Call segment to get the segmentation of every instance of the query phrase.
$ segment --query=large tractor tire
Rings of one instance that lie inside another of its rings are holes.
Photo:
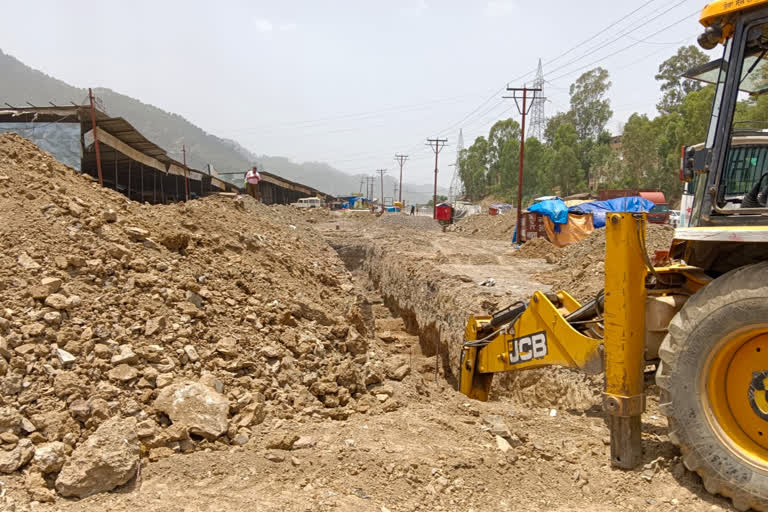
[[[730,497],[736,509],[768,511],[768,262],[736,269],[716,279],[692,297],[673,319],[659,352],[661,361],[655,380],[662,390],[660,409],[668,418],[670,440],[680,447],[686,467],[700,475],[708,492]]]

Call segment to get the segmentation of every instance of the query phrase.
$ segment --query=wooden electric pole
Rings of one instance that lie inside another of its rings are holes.
[[[94,144],[96,156],[97,170],[97,174],[99,185],[103,187],[103,181],[101,159],[95,114],[94,97],[91,87],[89,89],[90,112],[92,125],[92,131],[94,139]]]
[[[189,201],[190,199],[189,183],[188,174],[188,170],[186,162],[186,151],[185,144],[183,144],[182,149],[183,157],[183,161],[185,177],[185,201]]]
[[[524,156],[525,132],[525,123],[528,112],[535,103],[534,99],[542,101],[546,99],[537,97],[536,93],[541,92],[542,88],[528,88],[524,86],[523,88],[513,88],[507,87],[507,91],[513,92],[513,96],[504,96],[504,98],[510,99],[514,99],[517,108],[522,117],[521,128],[521,138],[519,158],[518,190],[517,201],[516,237],[515,241],[519,244],[521,237],[521,217],[522,195],[523,178]],[[527,105],[528,95],[529,92],[533,93],[531,97],[531,106]],[[522,106],[518,101],[522,99]]]
[[[398,189],[400,192],[398,197],[398,201],[399,201],[402,208],[402,174],[404,162],[408,159],[408,155],[396,154],[395,157],[399,164],[400,168],[399,186]]]
[[[433,198],[433,219],[436,218],[437,194],[437,185],[438,163],[438,156],[440,152],[444,147],[447,142],[447,139],[433,138],[427,138],[427,145],[429,145],[433,151],[435,155],[434,183]]]
[[[380,205],[382,213],[384,212],[384,182],[383,178],[385,173],[386,173],[386,169],[377,169],[376,172],[380,174],[381,188],[381,203]]]

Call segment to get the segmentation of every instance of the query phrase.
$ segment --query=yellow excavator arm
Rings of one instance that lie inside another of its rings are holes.
[[[583,307],[566,292],[561,291],[554,295],[535,292],[529,303],[522,303],[488,316],[472,316],[466,327],[464,345],[461,358],[460,391],[471,398],[486,401],[494,373],[529,369],[552,365],[574,368],[592,374],[601,373],[603,369],[601,312],[602,300],[594,300]],[[583,327],[582,331],[577,330],[576,326]]]
[[[488,316],[472,316],[467,325],[460,363],[460,391],[471,398],[487,400],[494,373],[523,370],[553,365],[573,368],[589,373],[605,372],[604,410],[610,416],[612,460],[616,466],[632,468],[640,461],[640,417],[645,407],[644,397],[646,278],[649,270],[654,272],[646,255],[644,215],[628,213],[612,213],[607,216],[606,231],[606,279],[604,293],[582,306],[564,290],[551,295],[536,291],[528,303],[520,303]]]

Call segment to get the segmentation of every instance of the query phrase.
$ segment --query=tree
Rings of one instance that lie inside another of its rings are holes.
[[[448,197],[443,195],[437,195],[437,200],[438,204],[445,202],[448,200]],[[433,204],[433,199],[431,199],[427,202],[427,206],[432,206]]]
[[[570,114],[573,126],[580,140],[591,139],[596,139],[603,130],[613,114],[609,100],[606,96],[611,84],[608,71],[603,68],[599,67],[582,74],[570,87]]]
[[[470,197],[475,199],[484,197],[487,192],[487,184],[486,177],[488,166],[488,141],[483,137],[478,137],[470,147],[462,151],[460,158],[459,176],[464,186],[465,191]]]
[[[607,131],[603,131],[598,137],[596,141],[591,144],[581,160],[585,169],[589,169],[589,174],[587,177],[587,184],[591,186],[594,183],[597,189],[603,183],[608,180],[608,173],[612,163],[617,157],[611,148],[611,136]]]
[[[508,186],[509,182],[509,170],[510,161],[519,154],[520,125],[512,119],[507,119],[498,121],[493,125],[489,133],[488,142],[488,179],[489,183],[497,192],[503,187],[502,182],[505,181]]]
[[[559,112],[548,119],[547,122],[544,133],[544,137],[547,144],[551,145],[554,141],[555,135],[559,126],[565,123],[569,123],[573,124],[573,117],[571,112]]]
[[[659,163],[657,148],[658,129],[645,114],[634,113],[627,121],[622,139],[622,151],[624,159],[626,173],[623,178],[626,187],[635,188],[645,185],[651,185],[652,176],[656,174]]]
[[[708,62],[708,56],[693,45],[679,47],[676,54],[664,61],[659,67],[658,72],[655,76],[656,80],[661,82],[662,99],[657,105],[658,111],[663,114],[668,114],[679,109],[685,97],[691,92],[700,90],[703,86],[701,82],[681,76],[690,69]]]
[[[554,154],[552,160],[552,174],[556,183],[560,186],[560,194],[566,196],[579,191],[583,191],[586,186],[584,182],[584,174],[577,156],[576,151],[578,143],[577,139],[578,135],[574,126],[569,123],[564,123],[557,130],[553,144]]]
[[[533,198],[542,195],[547,195],[551,194],[554,184],[554,178],[551,172],[552,166],[553,151],[550,145],[544,143],[533,137],[526,139],[524,164],[523,195],[524,200]]]

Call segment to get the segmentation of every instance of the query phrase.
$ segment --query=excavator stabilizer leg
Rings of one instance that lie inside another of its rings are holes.
[[[625,468],[635,468],[642,460],[641,435],[641,415],[645,408],[644,381],[644,342],[646,290],[645,281],[647,270],[646,261],[643,255],[645,250],[645,219],[629,213],[614,213],[608,215],[606,224],[605,289],[605,337],[604,341],[605,359],[605,388],[603,407],[608,416],[611,435],[611,461],[614,466]]]

